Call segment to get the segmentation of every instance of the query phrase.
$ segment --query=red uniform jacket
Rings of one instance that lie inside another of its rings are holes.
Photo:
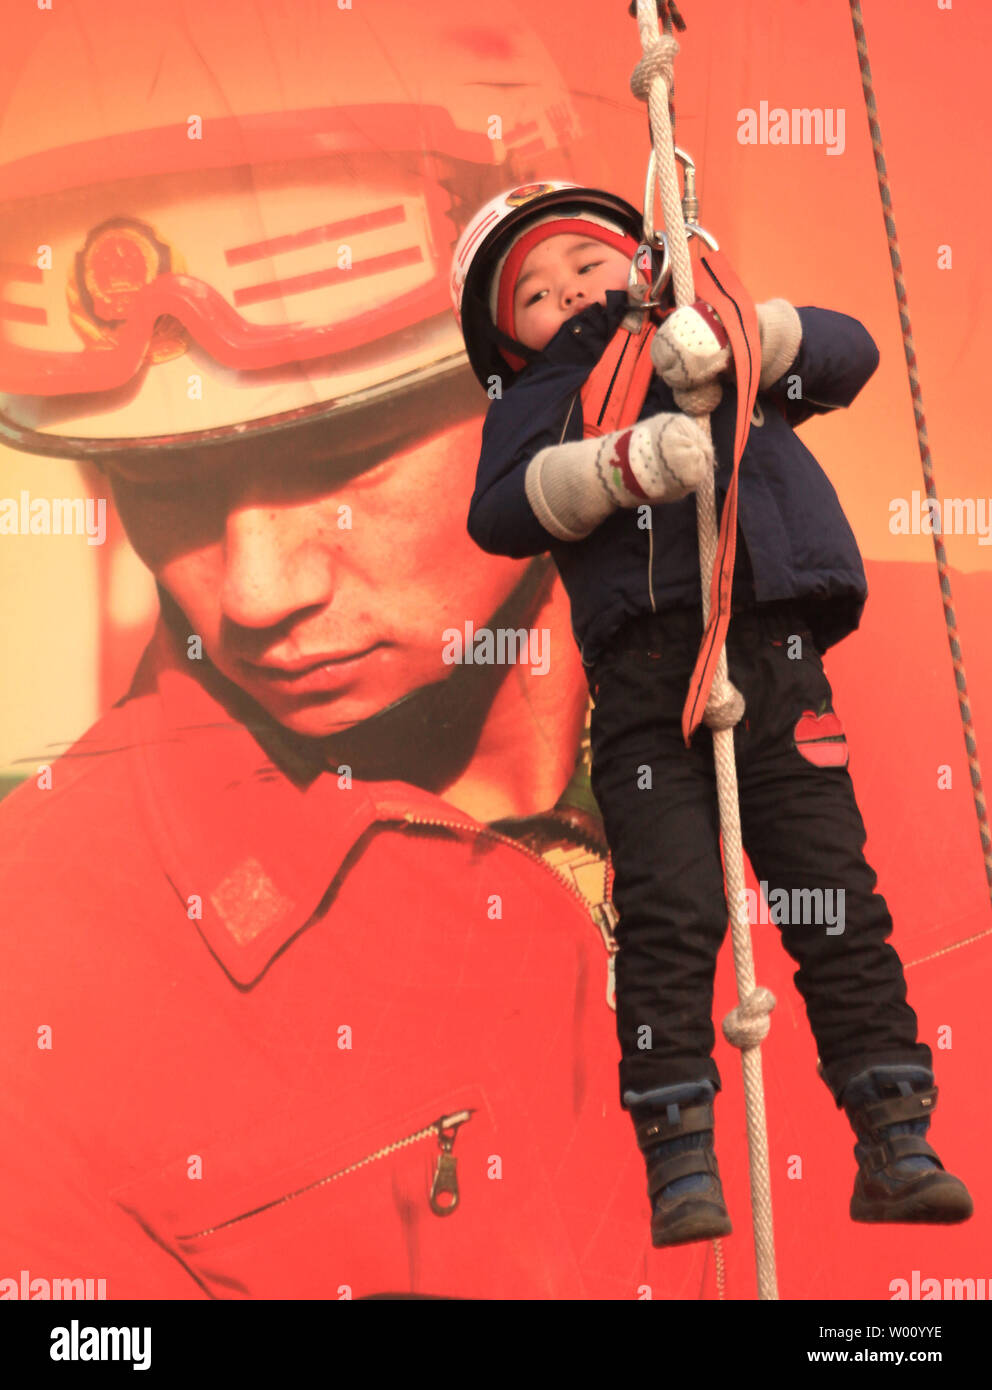
[[[653,1253],[643,1164],[617,1098],[615,1019],[606,1001],[607,953],[584,900],[540,857],[415,786],[391,782],[342,784],[335,769],[300,787],[272,763],[252,734],[211,695],[161,622],[129,694],[44,775],[32,777],[0,807],[4,865],[0,880],[5,1087],[0,1175],[0,1279],[104,1278],[112,1298],[334,1298],[388,1291],[509,1299],[711,1297],[716,1289],[712,1246]],[[448,1188],[454,1159],[458,1207],[440,1215],[430,1205],[432,1182]],[[443,1162],[437,1121],[451,1116],[450,1154]]]
[[[617,1093],[615,1020],[605,1001],[606,953],[585,904],[544,860],[410,784],[379,783],[342,788],[330,772],[300,790],[206,686],[160,626],[129,696],[52,768],[51,790],[37,775],[0,805],[0,1297],[43,1296],[52,1279],[106,1279],[109,1298],[330,1298],[405,1291],[498,1298],[750,1298],[755,1296],[743,1107],[737,1058],[717,1035],[724,1090],[716,1102],[716,1146],[735,1233],[723,1242],[652,1252],[644,1170]],[[816,1051],[775,927],[753,928],[758,980],[779,998],[763,1053],[780,1289],[784,1298],[913,1298],[920,1279],[976,1279],[988,1275],[990,1108],[984,1104],[990,964],[987,897],[937,590],[928,566],[873,565],[873,599],[862,630],[831,656],[874,863],[891,906],[922,1036],[934,1046],[941,1097],[932,1137],[940,1154],[971,1186],[977,1214],[961,1228],[857,1226],[849,1221],[853,1135],[814,1071]],[[452,1215],[435,1215],[428,1198],[441,1153],[432,1122],[468,1110],[452,1141],[460,1200]],[[979,632],[992,602],[987,575],[955,576],[955,605],[966,631]],[[992,671],[980,640],[971,644],[968,667],[976,718],[991,707]],[[715,1016],[735,1002],[728,951],[717,969]],[[954,767],[953,791],[934,776],[937,755]]]

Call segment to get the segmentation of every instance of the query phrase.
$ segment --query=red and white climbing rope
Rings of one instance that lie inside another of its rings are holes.
[[[860,0],[849,0],[880,195],[882,204],[917,432],[917,438],[927,498],[937,499],[937,492],[924,411],[906,289],[871,71]],[[990,895],[992,898],[992,840],[968,692],[964,662],[957,630],[946,551],[940,533],[935,525],[932,535],[959,707]]]

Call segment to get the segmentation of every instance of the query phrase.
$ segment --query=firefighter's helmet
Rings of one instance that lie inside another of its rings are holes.
[[[81,0],[45,17],[45,34],[22,63],[0,125],[0,439],[35,452],[81,458],[227,443],[311,421],[347,421],[368,405],[367,422],[408,415],[437,429],[439,412],[476,411],[479,404],[447,298],[447,268],[459,227],[500,186],[566,166],[578,126],[568,93],[545,49],[519,15],[466,23],[458,0],[423,7],[393,0],[358,9],[274,0],[263,9],[223,0],[199,8],[191,28],[187,6],[167,0],[150,9],[126,0]]]
[[[642,235],[642,217],[629,202],[611,193],[559,180],[531,183],[506,190],[485,204],[465,227],[456,246],[452,262],[450,290],[456,319],[462,330],[470,363],[479,382],[487,388],[494,375],[504,379],[515,375],[509,363],[514,357],[524,362],[534,355],[523,345],[511,339],[495,325],[491,311],[490,288],[494,271],[510,243],[531,223],[552,213],[563,218],[592,214],[627,233],[636,247]]]

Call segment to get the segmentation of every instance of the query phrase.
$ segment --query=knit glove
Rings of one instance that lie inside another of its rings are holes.
[[[781,378],[797,358],[802,338],[802,324],[797,310],[785,299],[775,299],[756,306],[757,311],[762,358],[758,389],[765,390]]]
[[[652,339],[650,353],[655,370],[672,390],[685,390],[704,385],[714,380],[730,363],[732,354],[727,333],[715,311],[705,301],[697,300],[693,305],[679,307],[667,316]]]
[[[732,355],[726,333],[715,311],[702,300],[693,305],[678,308],[665,319],[652,340],[651,357],[656,371],[672,390],[690,390],[708,383],[721,375],[732,376]],[[756,305],[761,352],[760,390],[765,390],[782,377],[795,360],[801,344],[802,326],[797,310],[785,299],[776,299]]]
[[[652,416],[623,431],[541,449],[531,460],[525,472],[525,493],[536,517],[546,529],[561,540],[576,541],[585,538],[616,509],[679,500],[696,488],[716,462],[709,434],[690,417],[673,411]]]

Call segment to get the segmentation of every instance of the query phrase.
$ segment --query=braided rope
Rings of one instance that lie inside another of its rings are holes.
[[[770,1177],[760,1046],[775,999],[768,990],[756,988],[746,900],[738,793],[732,726],[727,726],[728,711],[744,708],[728,677],[725,645],[721,651],[707,709],[717,727],[712,729],[725,874],[739,1002],[723,1027],[741,1051],[746,1106],[752,1210],[759,1299],[777,1299]],[[658,166],[665,226],[669,241],[675,297],[679,306],[694,303],[695,289],[680,197],[669,105],[673,60],[679,46],[673,36],[659,37],[655,0],[637,0],[637,20],[643,55],[631,83],[636,93],[646,84],[653,145]],[[704,622],[708,621],[710,589],[717,549],[717,523],[714,476],[709,472],[696,492],[696,501]],[[696,419],[709,436],[712,398],[694,403],[705,408]],[[693,402],[676,399],[683,409]]]
[[[927,497],[936,500],[937,494],[917,366],[915,347],[908,307],[908,297],[904,279],[869,60],[860,0],[850,0],[850,5],[880,194],[882,204],[917,431],[918,445]],[[946,551],[940,534],[935,526],[932,533],[946,627],[951,652],[957,695],[984,858],[986,878],[992,899],[992,839],[984,792],[976,738],[971,712],[963,657],[958,637]]]
[[[662,19],[665,35],[671,35],[674,29],[684,31],[687,25],[674,0],[657,0],[658,17]],[[675,96],[674,77],[668,82],[669,117],[672,131],[673,145],[675,142]],[[632,18],[636,16],[638,0],[631,0],[627,11]],[[648,138],[653,141],[649,118]],[[646,94],[642,99],[647,100]]]

